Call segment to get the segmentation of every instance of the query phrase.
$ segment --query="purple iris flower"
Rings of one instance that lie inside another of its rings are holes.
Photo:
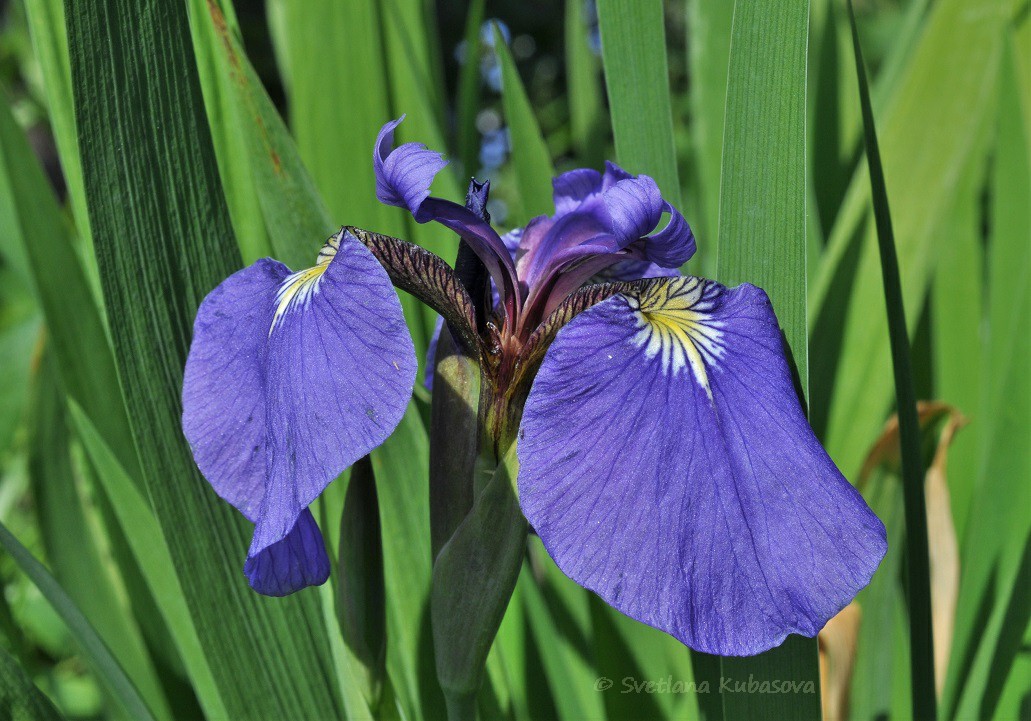
[[[576,169],[553,179],[555,211],[502,238],[481,213],[485,190],[475,183],[467,206],[430,196],[431,181],[447,162],[421,144],[392,145],[398,120],[383,126],[373,151],[379,200],[409,210],[418,223],[436,221],[457,232],[483,272],[483,282],[471,285],[439,258],[401,240],[345,227],[325,245],[314,267],[294,273],[276,261],[264,259],[224,280],[201,304],[185,375],[183,426],[200,468],[217,492],[256,524],[244,571],[256,591],[279,596],[327,580],[329,563],[309,506],[335,477],[391,434],[408,404],[415,378],[416,356],[391,282],[439,310],[457,344],[480,363],[482,434],[498,456],[517,442],[519,502],[525,516],[563,572],[627,615],[671,634],[695,650],[724,655],[752,655],[779,644],[790,633],[812,636],[868,583],[886,550],[885,528],[832,462],[814,435],[800,407],[775,314],[764,291],[749,284],[731,288],[675,271],[694,253],[695,240],[685,219],[661,194],[654,181],[608,164],[604,172]]]

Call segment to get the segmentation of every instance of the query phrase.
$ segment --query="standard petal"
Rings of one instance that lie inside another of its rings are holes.
[[[308,586],[319,586],[329,578],[330,566],[322,535],[310,511],[304,508],[293,528],[283,539],[263,549],[254,556],[248,556],[243,570],[252,588],[260,593],[270,596],[285,596]]]
[[[376,193],[379,200],[385,204],[407,208],[413,215],[417,214],[421,205],[429,195],[431,185],[437,173],[447,165],[441,154],[430,150],[423,144],[410,142],[393,149],[394,130],[405,119],[403,117],[385,124],[378,135],[373,157],[376,180]]]
[[[691,229],[683,215],[669,203],[664,203],[664,209],[670,216],[668,223],[663,229],[644,238],[644,257],[661,266],[669,268],[677,268],[687,262],[694,254],[696,250],[696,242]]]
[[[695,650],[722,655],[751,655],[780,644],[790,632],[812,636],[868,582],[886,550],[885,528],[834,465],[811,431],[797,400],[775,316],[763,290],[747,285],[730,290],[706,280],[684,278],[653,281],[638,297],[615,296],[580,314],[558,334],[543,362],[525,406],[518,449],[521,466],[518,482],[522,509],[562,571],[627,615],[670,633]]]
[[[583,203],[601,192],[603,179],[601,173],[592,169],[573,169],[552,179],[555,210],[555,218],[559,217],[575,210]]]
[[[349,233],[340,232],[338,249],[328,264],[291,275],[280,284],[272,326],[268,333],[265,385],[267,425],[266,446],[266,486],[249,555],[254,556],[284,538],[293,529],[298,518],[330,482],[355,461],[382,443],[398,424],[410,399],[416,372],[414,348],[403,317],[400,303],[387,275],[368,249]]]
[[[251,520],[255,521],[264,492],[266,412],[263,381],[266,343],[275,309],[275,293],[290,272],[286,266],[270,259],[263,259],[229,277],[207,296],[201,304],[194,325],[194,334],[185,369],[183,389],[183,429],[199,468],[218,494]]]
[[[440,154],[429,150],[423,144],[409,143],[393,149],[393,133],[405,116],[384,125],[377,138],[373,156],[377,187],[377,199],[386,204],[407,208],[418,223],[435,221],[447,227],[459,235],[483,262],[494,281],[509,291],[508,297],[513,297],[517,286],[515,268],[502,240],[488,222],[471,210],[454,202],[430,196],[430,187],[435,176],[447,163]]]

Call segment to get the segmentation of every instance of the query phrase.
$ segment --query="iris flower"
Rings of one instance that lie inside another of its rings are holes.
[[[256,524],[244,570],[255,591],[280,596],[326,580],[330,563],[309,506],[335,477],[390,436],[410,400],[418,362],[392,282],[436,308],[455,339],[481,365],[485,435],[499,452],[517,442],[518,494],[523,514],[561,570],[626,615],[667,632],[695,650],[724,655],[751,655],[779,644],[790,632],[812,637],[868,583],[886,550],[885,528],[823,450],[802,412],[771,303],[762,289],[746,284],[733,288],[676,272],[696,248],[686,219],[663,197],[653,179],[607,164],[605,171],[573,170],[553,179],[555,211],[502,238],[481,212],[487,188],[474,183],[466,206],[429,195],[431,182],[447,161],[421,144],[392,145],[396,120],[382,127],[373,154],[379,200],[408,210],[419,223],[435,221],[457,232],[482,276],[478,283],[413,244],[355,228],[343,228],[326,243],[313,267],[295,272],[268,258],[232,275],[208,295],[199,309],[185,374],[183,427],[199,467],[218,494]]]

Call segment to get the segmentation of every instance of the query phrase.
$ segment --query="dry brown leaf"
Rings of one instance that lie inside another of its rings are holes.
[[[849,696],[860,623],[862,614],[859,606],[854,600],[827,623],[818,636],[823,721],[847,721],[849,712]]]
[[[959,582],[959,562],[958,541],[951,511],[950,496],[946,475],[948,450],[957,431],[968,423],[967,419],[954,407],[940,401],[919,401],[917,405],[920,424],[922,429],[945,416],[949,416],[941,430],[933,459],[925,473],[925,499],[927,516],[935,671],[937,695],[941,696],[951,650]],[[900,455],[898,422],[897,415],[893,415],[887,422],[881,435],[871,448],[860,473],[859,486],[863,484],[874,469],[881,465],[898,466]]]

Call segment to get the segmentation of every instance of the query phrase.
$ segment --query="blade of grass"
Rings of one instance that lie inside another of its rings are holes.
[[[504,112],[511,139],[511,156],[523,212],[522,218],[513,219],[522,224],[537,216],[554,212],[550,179],[554,174],[551,158],[530,102],[509,49],[496,24],[491,27],[494,34],[494,48],[501,66],[503,87],[502,99]]]
[[[407,719],[437,719],[446,717],[443,695],[436,680],[429,615],[429,599],[432,569],[430,545],[428,481],[429,443],[418,412],[413,403],[392,436],[371,455],[379,499],[383,539],[384,576],[387,602],[387,669]]]
[[[1001,637],[1006,601],[1014,592],[1024,548],[1021,544],[1031,530],[1026,511],[1031,502],[1027,479],[1031,473],[1031,450],[1026,441],[1031,429],[1031,406],[1022,400],[1031,397],[1027,360],[1031,355],[1026,323],[1031,311],[1031,250],[1027,240],[1031,233],[1031,110],[1027,96],[1021,96],[1020,66],[1006,41],[1001,79],[998,131],[992,174],[986,289],[987,312],[979,432],[979,475],[962,550],[962,570],[955,639],[946,688],[945,707],[958,718],[961,713],[979,715],[988,690],[995,681],[988,672],[1000,661],[997,648],[1021,634],[1011,629],[1007,640]]]
[[[599,74],[599,63],[589,44],[584,14],[585,4],[582,0],[566,0],[564,36],[569,109],[572,140],[580,165],[599,169],[603,166],[608,127],[608,116],[604,109]]]
[[[933,719],[937,717],[935,684],[926,507],[924,495],[924,477],[919,425],[902,290],[889,204],[861,47],[852,2],[848,4],[864,130],[864,136],[887,312],[900,436],[906,543],[907,598],[909,615],[913,717],[919,719]]]
[[[128,607],[123,601],[125,590],[117,588],[113,571],[104,564],[86,513],[88,505],[77,487],[70,446],[71,437],[66,424],[66,402],[51,354],[45,353],[35,387],[28,459],[28,470],[45,552],[54,576],[109,648],[155,715],[161,719],[172,719],[172,713],[159,682],[155,668]]]
[[[82,649],[85,659],[91,666],[114,698],[131,719],[142,721],[156,721],[147,705],[117,660],[72,600],[51,575],[10,532],[4,524],[0,523],[0,543],[21,569],[32,581],[66,624],[70,633]]]
[[[248,134],[240,132],[241,125],[251,120],[234,92],[235,72],[240,69],[226,62],[223,44],[230,35],[239,36],[239,29],[230,3],[218,3],[217,7],[222,11],[220,25],[207,21],[213,17],[211,9],[215,2],[190,2],[190,20],[198,69],[222,184],[236,237],[245,263],[249,263],[272,253],[253,177],[252,162]]]
[[[582,719],[602,719],[606,717],[604,701],[600,692],[619,693],[600,680],[592,664],[585,659],[582,648],[578,648],[571,637],[568,627],[571,622],[567,613],[556,614],[552,611],[530,569],[530,564],[524,564],[518,586],[527,614],[527,625],[539,650],[546,679],[551,688],[559,719],[563,721],[578,721]],[[549,575],[559,583],[573,584],[556,569],[550,569]],[[541,547],[537,556],[546,564],[552,563]],[[586,608],[587,595],[580,595]],[[580,588],[574,586],[574,593],[582,593]]]
[[[105,327],[54,195],[22,132],[15,122],[6,103],[0,102],[0,230],[11,247],[24,259],[25,281],[33,290],[45,318],[51,343],[65,389],[95,420],[130,471],[137,470],[135,450]]]
[[[101,303],[100,284],[88,218],[74,112],[68,47],[63,0],[31,0],[23,3],[29,26],[35,57],[39,63],[46,95],[48,118],[53,133],[64,180],[67,186],[76,227],[82,242],[81,256],[86,277],[96,302]]]
[[[726,0],[698,0],[688,4],[687,41],[689,71],[691,78],[689,92],[694,159],[699,211],[697,217],[692,219],[692,228],[696,236],[705,274],[711,277],[715,272],[717,249],[720,186],[729,57],[734,3]]]
[[[0,711],[4,712],[6,718],[15,719],[19,721],[62,721],[63,718],[50,700],[35,686],[22,667],[9,652],[0,646]]]
[[[303,594],[287,599],[264,599],[247,589],[240,568],[250,529],[241,517],[218,498],[196,470],[180,428],[180,389],[191,323],[201,296],[241,265],[221,190],[192,50],[185,4],[110,1],[66,6],[73,87],[88,205],[115,348],[148,490],[206,654],[230,716],[335,717],[341,712],[335,683],[325,676],[331,662],[317,595]]]
[[[397,589],[395,600],[388,605],[388,670],[400,702],[409,715],[419,713],[419,693],[435,693],[431,648],[426,647],[419,635],[429,581],[429,553],[426,549],[427,569],[422,569],[418,530],[424,522],[418,502],[425,487],[425,468],[419,469],[420,449],[426,449],[425,431],[410,412],[387,445],[374,453],[374,462],[396,443],[401,447],[392,453],[411,462],[391,465],[389,488],[409,489],[397,496],[392,492],[381,495],[385,556],[398,557],[399,573],[386,579]],[[309,263],[307,251],[297,238],[310,239],[310,253],[315,253],[318,241],[330,226],[329,214],[305,168],[294,143],[234,36],[224,35],[220,44],[225,54],[225,61],[235,68],[234,88],[249,120],[243,127],[248,136],[255,182],[271,241],[277,256],[297,265]],[[346,706],[360,713],[366,708],[347,659],[346,649],[338,648],[339,634],[330,639]],[[338,482],[331,485],[324,494],[338,494],[336,507],[342,507],[345,486]],[[216,27],[222,27],[219,8],[209,3],[209,11]],[[330,539],[338,533],[338,517],[327,519],[337,528],[323,530]],[[414,544],[409,548],[397,538],[411,538]],[[425,590],[417,584],[425,571]],[[332,615],[332,607],[324,613]]]
[[[479,134],[476,127],[476,119],[481,101],[480,80],[481,27],[483,23],[485,0],[474,0],[469,4],[464,35],[464,62],[459,73],[458,89],[456,106],[457,118],[457,144],[459,157],[462,163],[463,172],[467,175],[475,173],[478,167]]]
[[[137,561],[168,625],[201,705],[208,718],[214,720],[228,717],[192,620],[166,543],[160,532],[160,527],[148,504],[86,414],[72,401],[68,410],[76,433],[97,472],[97,477],[104,488]]]
[[[933,5],[918,42],[877,119],[886,177],[906,180],[887,188],[895,219],[897,247],[908,326],[912,333],[920,316],[934,263],[942,249],[935,228],[954,197],[963,171],[985,133],[996,86],[1002,22],[1006,12],[997,0],[942,0]],[[822,371],[833,376],[833,389],[814,387],[814,426],[824,433],[829,453],[848,476],[859,468],[868,446],[877,436],[891,403],[890,351],[874,228],[870,218],[869,176],[865,165],[857,170],[838,216],[809,295],[813,332],[811,351]],[[840,312],[841,300],[831,301],[829,291],[837,287],[843,276],[851,285],[851,300],[843,320],[830,333],[818,332],[823,311]],[[820,411],[830,397],[829,412]]]
[[[770,297],[794,360],[802,401],[807,393],[806,282],[806,145],[805,118],[808,0],[739,2],[735,6],[729,64],[719,216],[719,248],[716,273],[721,282],[731,285],[746,281],[762,286]],[[766,699],[754,694],[723,694],[725,718],[818,719],[821,713],[816,639],[790,638],[780,647],[751,658],[723,658],[722,677],[791,680],[814,692]]]
[[[680,202],[680,189],[674,141],[663,16],[663,3],[659,0],[598,0],[597,6],[601,33],[603,65],[615,141],[617,159],[632,173],[646,172],[653,177],[667,199],[675,205]]]

